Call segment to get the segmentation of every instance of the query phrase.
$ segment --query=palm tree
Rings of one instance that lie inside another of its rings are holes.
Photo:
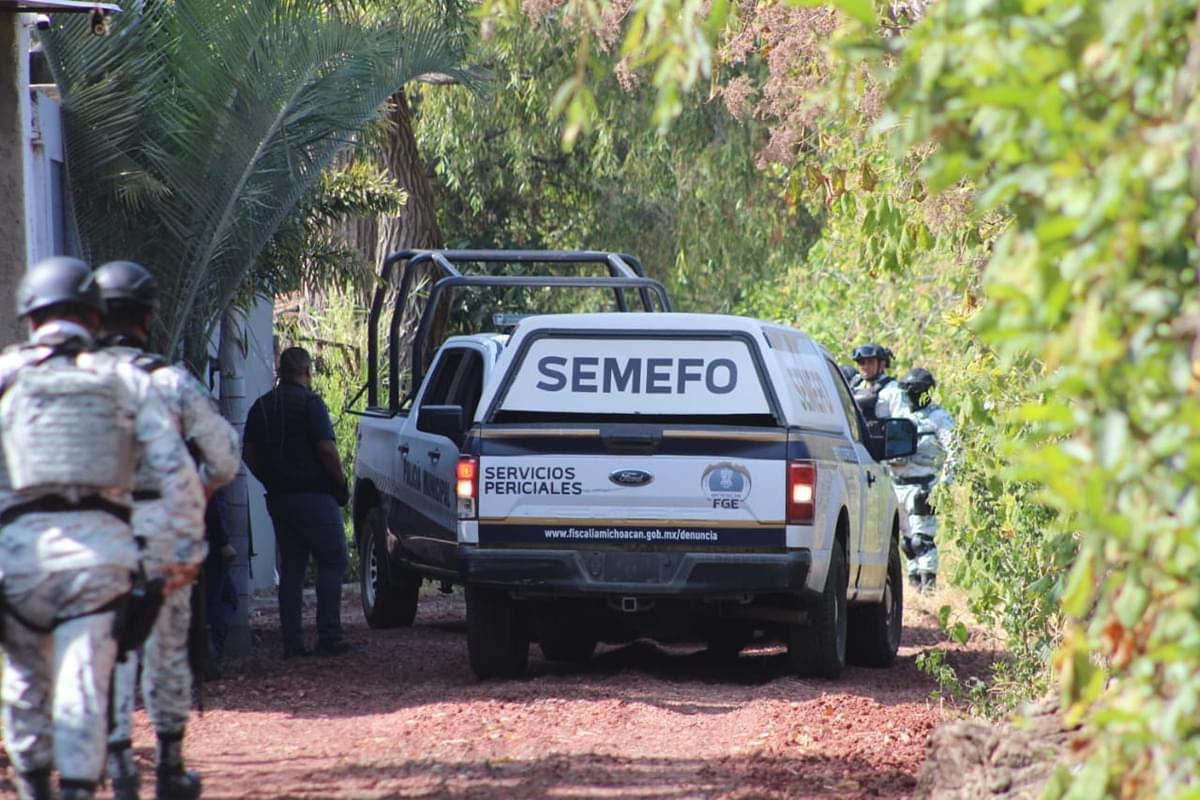
[[[90,36],[83,21],[62,14],[45,37],[47,56],[63,96],[68,174],[80,247],[92,261],[132,257],[156,273],[164,293],[156,344],[169,353],[183,345],[188,356],[200,356],[207,333],[243,287],[251,269],[284,220],[364,125],[381,115],[385,101],[410,80],[425,73],[457,74],[459,55],[450,36],[438,25],[396,19],[384,20],[353,3],[330,4],[316,0],[143,0],[116,17],[110,37]]]

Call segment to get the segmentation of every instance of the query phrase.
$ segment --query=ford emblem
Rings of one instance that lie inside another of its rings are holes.
[[[611,472],[608,479],[615,484],[622,486],[634,487],[647,485],[653,481],[653,475],[643,470],[635,469],[622,469]]]

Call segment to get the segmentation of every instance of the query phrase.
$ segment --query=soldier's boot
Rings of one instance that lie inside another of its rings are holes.
[[[112,787],[114,800],[139,800],[140,780],[140,773],[134,760],[130,740],[121,740],[108,743],[107,772]]]
[[[919,583],[919,590],[923,593],[929,593],[934,591],[936,587],[936,573],[929,571],[922,571],[918,573]]]
[[[197,800],[201,795],[201,780],[199,774],[185,769],[182,754],[182,742],[184,733],[181,731],[176,733],[158,734],[158,754],[156,774],[156,800]]]
[[[87,780],[69,779],[60,779],[60,789],[59,800],[91,800],[95,797],[96,782]]]
[[[15,779],[19,800],[52,800],[51,781],[51,769],[47,767],[18,773]]]

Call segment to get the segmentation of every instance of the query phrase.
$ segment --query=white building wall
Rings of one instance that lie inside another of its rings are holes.
[[[273,327],[273,302],[260,299],[248,316],[246,325],[247,337],[246,359],[243,369],[248,407],[258,397],[272,389],[274,380],[275,362]],[[251,539],[254,555],[251,562],[250,591],[256,591],[275,588],[276,583],[276,553],[274,531],[265,505],[265,490],[253,476],[249,476],[248,497],[249,502]]]

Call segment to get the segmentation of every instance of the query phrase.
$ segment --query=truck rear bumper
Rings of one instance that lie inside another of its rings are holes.
[[[496,586],[538,594],[589,596],[617,595],[699,597],[753,594],[802,593],[812,564],[811,552],[806,549],[791,550],[785,553],[639,552],[532,549],[487,549],[460,545],[459,556],[463,580],[471,584]]]

